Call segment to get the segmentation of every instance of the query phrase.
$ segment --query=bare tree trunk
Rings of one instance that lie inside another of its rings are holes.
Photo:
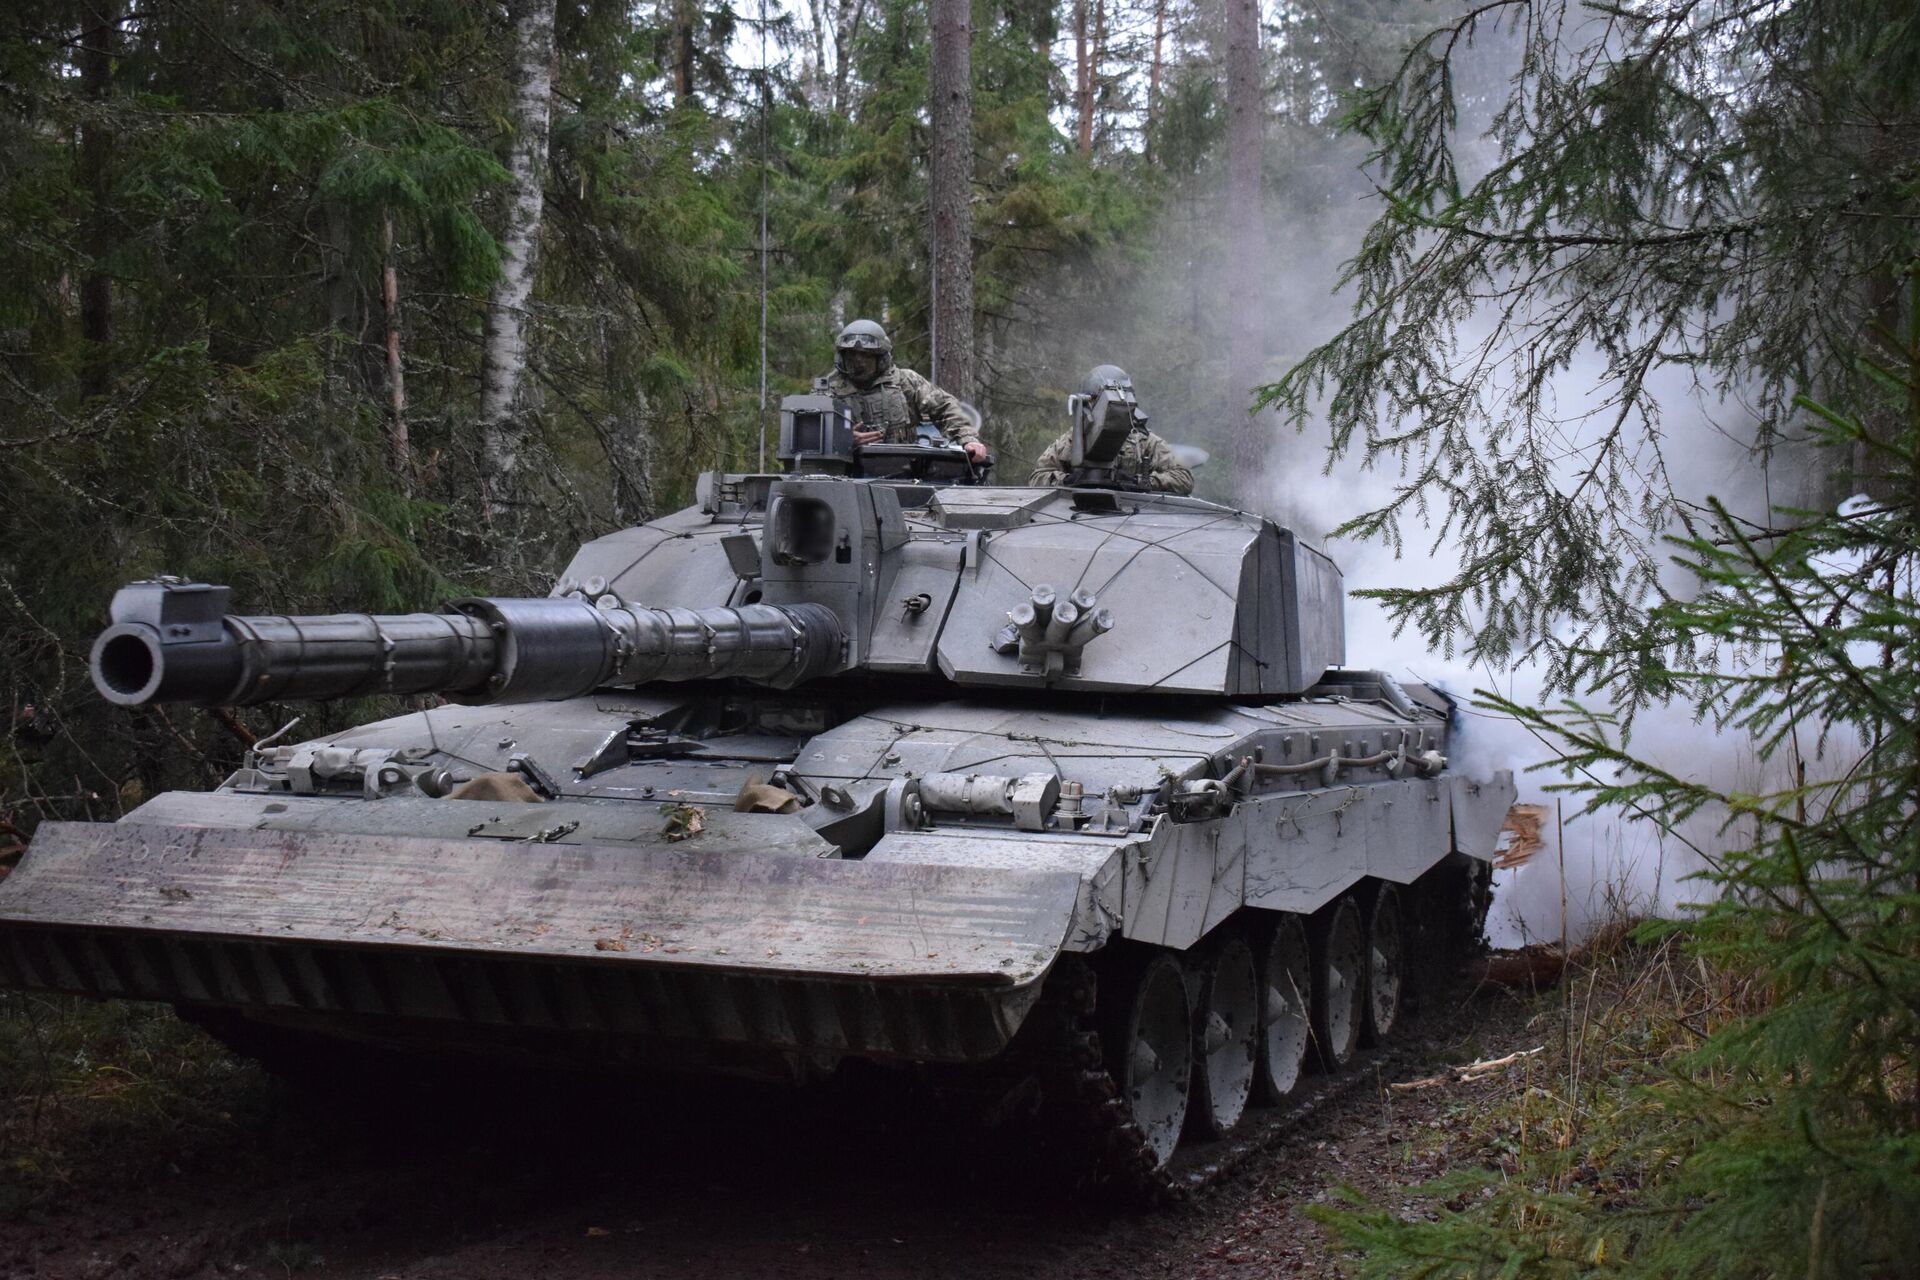
[[[1829,491],[1817,497],[1829,506],[1859,491],[1880,502],[1898,500],[1888,462],[1897,452],[1894,446],[1903,413],[1891,400],[1867,407],[1862,416],[1866,432],[1854,444],[1843,475],[1829,478]],[[1889,266],[1881,265],[1869,273],[1865,280],[1868,320],[1861,345],[1875,359],[1897,368],[1905,358],[1901,306],[1904,283]],[[1812,505],[1816,498],[1795,497],[1795,504]],[[1817,473],[1817,468],[1809,467],[1805,474]]]
[[[811,110],[820,111],[830,109],[823,93],[828,82],[826,74],[826,31],[827,19],[823,0],[808,0],[810,23],[810,46],[805,78],[807,102]]]
[[[375,393],[386,384],[377,342],[369,341],[370,314],[352,263],[353,229],[346,207],[337,202],[329,202],[325,209],[325,243],[322,250],[323,279],[327,311],[332,373],[349,396]]]
[[[1236,502],[1245,509],[1262,510],[1268,498],[1269,423],[1248,411],[1252,388],[1260,382],[1266,331],[1258,290],[1266,275],[1262,201],[1263,102],[1261,88],[1258,0],[1227,0],[1227,159],[1229,303],[1228,403]]]
[[[973,297],[970,201],[973,171],[971,124],[971,0],[932,0],[932,200],[935,345],[933,371],[935,381],[964,400],[973,394]]]
[[[693,96],[694,50],[694,21],[693,0],[672,0],[672,66],[675,106],[687,105]]]
[[[837,0],[834,29],[835,59],[833,82],[833,108],[836,113],[844,113],[849,107],[848,94],[854,50],[866,9],[867,0]]]
[[[83,92],[95,110],[80,130],[79,177],[88,198],[88,210],[82,222],[82,247],[88,260],[79,291],[81,334],[87,346],[83,376],[88,395],[106,394],[110,373],[108,348],[113,336],[111,279],[103,265],[115,242],[108,211],[113,140],[104,112],[111,88],[112,67],[122,6],[119,0],[95,0],[86,6],[78,59]]]
[[[1090,52],[1088,126],[1089,148],[1100,135],[1099,125],[1101,77],[1107,51],[1108,26],[1106,0],[1095,0],[1094,28]]]
[[[1145,148],[1147,157],[1151,159],[1155,127],[1158,122],[1162,81],[1167,0],[1154,0],[1154,30],[1149,77]]]
[[[329,202],[325,208],[326,240],[322,255],[329,329],[342,346],[355,331],[358,312],[358,294],[350,263],[351,230],[345,207],[337,202]]]
[[[543,215],[550,112],[555,0],[519,0],[515,6],[516,46],[514,125],[508,166],[512,181],[501,247],[500,276],[492,291],[487,309],[483,348],[481,420],[489,486],[488,509],[491,513],[499,496],[512,490],[519,461],[520,415],[526,379],[526,312],[534,281],[535,258]]]
[[[390,465],[404,492],[411,493],[411,458],[401,346],[399,299],[397,268],[394,255],[394,228],[390,212],[383,215],[382,226],[383,267],[382,276],[382,298],[385,321],[386,369],[390,416],[388,431]]]
[[[1089,44],[1089,0],[1075,0],[1073,16],[1075,43],[1075,88],[1076,140],[1078,148],[1083,155],[1090,155],[1092,147],[1093,94],[1091,51]]]

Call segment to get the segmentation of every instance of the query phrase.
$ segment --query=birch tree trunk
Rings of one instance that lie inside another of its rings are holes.
[[[804,78],[807,105],[814,111],[825,111],[830,105],[825,92],[828,81],[826,67],[827,18],[824,0],[808,0],[810,25],[808,58]]]
[[[493,513],[500,497],[512,491],[518,467],[527,356],[526,332],[527,306],[532,291],[537,246],[543,215],[554,48],[555,0],[515,0],[516,37],[514,127],[508,166],[512,181],[501,245],[500,275],[489,298],[483,344],[481,420],[487,468],[488,512]]]
[[[849,107],[848,94],[854,49],[864,17],[867,0],[836,0],[834,30],[835,62],[833,76],[833,108],[836,113],[845,113]]]
[[[972,399],[974,374],[971,191],[973,171],[971,123],[971,0],[932,0],[932,201],[935,345],[933,371],[934,380],[963,400]]]
[[[399,290],[395,253],[393,221],[390,212],[382,215],[383,266],[382,271],[382,298],[385,326],[386,379],[389,402],[388,444],[390,465],[403,493],[412,494],[411,456],[401,344]]]
[[[1267,273],[1262,212],[1262,155],[1264,106],[1262,93],[1258,0],[1227,0],[1227,155],[1229,322],[1228,383],[1228,420],[1232,425],[1232,455],[1236,503],[1245,509],[1261,511],[1268,503],[1269,426],[1266,420],[1248,412],[1252,388],[1260,383],[1266,328],[1259,291]]]

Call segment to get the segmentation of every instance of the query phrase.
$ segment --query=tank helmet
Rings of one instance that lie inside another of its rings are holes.
[[[1129,375],[1117,365],[1103,364],[1092,368],[1083,380],[1081,392],[1090,399],[1095,398],[1110,386],[1131,391],[1132,385]]]
[[[1075,401],[1082,413],[1091,413],[1104,392],[1115,392],[1115,398],[1128,406],[1133,425],[1142,427],[1148,420],[1148,415],[1141,409],[1130,377],[1123,368],[1112,364],[1102,364],[1092,368],[1084,377],[1080,394]]]
[[[893,367],[891,342],[883,328],[876,322],[866,319],[857,319],[846,325],[836,339],[835,369],[853,379],[856,375],[848,366],[848,357],[856,353],[871,353],[874,357],[874,368],[872,374],[867,374],[865,380],[883,375]]]

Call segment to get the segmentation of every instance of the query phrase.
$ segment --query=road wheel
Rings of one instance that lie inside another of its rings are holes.
[[[1207,1137],[1222,1137],[1240,1121],[1253,1091],[1259,1042],[1259,976],[1253,950],[1241,935],[1222,936],[1199,960],[1193,1109],[1191,1119],[1196,1132]]]
[[[1406,937],[1399,890],[1391,884],[1382,884],[1374,898],[1368,920],[1367,976],[1363,1042],[1370,1045],[1379,1043],[1392,1033],[1399,1017],[1406,977]]]
[[[1266,1101],[1276,1103],[1285,1099],[1296,1086],[1305,1065],[1311,1039],[1310,1006],[1312,955],[1304,920],[1296,914],[1280,915],[1265,944],[1263,957],[1260,1062],[1260,1076]]]
[[[1366,938],[1361,911],[1350,893],[1322,911],[1314,937],[1313,1026],[1317,1059],[1323,1070],[1334,1071],[1345,1067],[1357,1052],[1363,1023],[1366,988]]]
[[[1165,953],[1153,956],[1128,975],[1116,972],[1102,988],[1117,997],[1108,1007],[1103,1036],[1110,1071],[1119,1088],[1121,1100],[1157,1165],[1164,1165],[1175,1151],[1185,1123],[1193,1061],[1193,1038],[1185,980],[1179,962]]]

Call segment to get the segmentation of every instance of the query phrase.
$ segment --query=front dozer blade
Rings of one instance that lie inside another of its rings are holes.
[[[476,1030],[578,1043],[680,1046],[926,1061],[976,1061],[996,1055],[1019,1027],[1068,931],[1080,885],[1072,873],[856,862],[684,846],[627,847],[123,824],[46,823],[0,891],[0,980],[15,987],[200,1006],[327,1029],[331,1018],[363,1039],[391,1026],[395,1039],[415,1043],[439,1025],[453,1042]]]

